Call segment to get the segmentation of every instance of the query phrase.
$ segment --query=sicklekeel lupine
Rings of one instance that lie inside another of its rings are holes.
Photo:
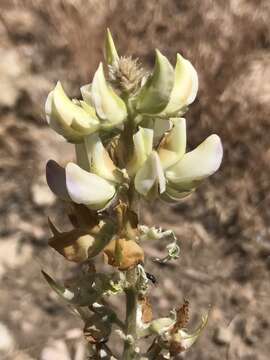
[[[84,323],[84,333],[89,349],[89,359],[116,359],[109,348],[109,339],[112,332],[116,330],[123,345],[122,359],[169,359],[186,350],[196,341],[207,320],[207,315],[203,317],[202,322],[194,332],[190,333],[186,330],[188,319],[188,301],[163,318],[152,318],[152,311],[148,296],[149,282],[154,279],[144,270],[145,254],[143,248],[145,241],[167,240],[167,251],[162,259],[152,259],[162,263],[173,261],[179,257],[179,245],[175,234],[170,230],[151,228],[139,223],[139,208],[141,200],[151,201],[159,199],[165,202],[176,202],[193,192],[202,181],[218,170],[222,159],[222,145],[218,135],[211,135],[192,151],[187,151],[186,121],[183,115],[196,96],[198,88],[197,72],[189,61],[178,53],[175,67],[157,50],[153,72],[146,72],[137,60],[127,57],[119,57],[111,35],[108,30],[105,46],[105,65],[100,63],[91,83],[81,87],[82,98],[70,100],[59,81],[48,96],[45,108],[48,125],[75,147],[76,160],[63,167],[52,160],[48,162],[46,172],[48,185],[56,196],[67,204],[68,214],[72,229],[68,231],[61,231],[49,220],[52,236],[48,244],[69,261],[81,264],[81,273],[67,288],[53,280],[47,273],[42,272],[50,286],[71,306]],[[126,293],[126,319],[123,323],[109,305],[108,300],[110,296],[115,296]],[[111,270],[97,271],[97,257],[103,259]],[[142,348],[141,341],[144,337],[150,340],[148,348]]]

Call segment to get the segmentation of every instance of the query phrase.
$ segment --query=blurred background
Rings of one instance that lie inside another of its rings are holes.
[[[144,210],[145,223],[174,229],[180,239],[182,252],[180,261],[161,268],[148,262],[145,268],[158,278],[158,285],[152,287],[151,298],[156,315],[167,315],[170,308],[180,305],[186,297],[191,303],[191,325],[200,319],[210,305],[212,309],[209,324],[198,342],[183,358],[191,360],[239,359],[262,360],[270,359],[270,280],[270,175],[270,0],[264,0],[40,0],[0,0],[0,260],[0,359],[16,360],[83,360],[83,345],[81,341],[80,323],[50,290],[40,275],[40,269],[44,268],[59,279],[67,279],[71,271],[64,260],[47,248],[48,237],[47,216],[63,221],[63,209],[59,208],[45,183],[44,170],[46,162],[50,157],[63,164],[73,158],[73,149],[49,129],[44,119],[44,104],[47,94],[60,79],[70,96],[79,96],[79,87],[90,81],[102,56],[103,41],[106,27],[110,27],[120,54],[139,56],[145,67],[153,65],[154,49],[159,48],[174,64],[176,52],[180,52],[193,63],[199,74],[200,86],[197,100],[187,114],[189,148],[193,148],[212,133],[220,134],[226,152],[221,170],[203,185],[194,195],[171,207],[155,203],[155,211]],[[147,248],[148,254],[160,256],[165,245],[161,243]]]

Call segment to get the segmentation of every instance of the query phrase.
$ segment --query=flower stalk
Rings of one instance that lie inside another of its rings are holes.
[[[125,341],[124,347],[123,358],[124,359],[130,360],[134,359],[136,354],[135,351],[135,346],[137,338],[137,295],[134,286],[131,286],[125,290],[126,298],[126,334],[133,340],[131,341]],[[132,274],[128,275],[133,277],[135,271],[131,270]]]
[[[222,146],[218,135],[211,135],[194,150],[186,153],[186,120],[182,117],[196,97],[198,86],[197,72],[191,63],[178,54],[175,69],[167,58],[157,50],[155,66],[151,73],[146,72],[136,59],[119,56],[110,32],[108,30],[105,45],[105,67],[101,62],[91,83],[81,87],[82,99],[69,99],[59,82],[49,95],[45,107],[47,121],[50,127],[69,142],[74,144],[76,160],[63,167],[52,160],[47,163],[46,174],[49,187],[58,198],[65,202],[68,208],[68,217],[73,229],[64,231],[60,230],[49,220],[52,236],[48,244],[69,261],[77,263],[82,271],[66,287],[56,281],[43,270],[43,275],[50,286],[74,311],[84,322],[84,334],[89,351],[89,359],[116,359],[110,349],[110,339],[112,332],[117,331],[123,341],[122,360],[172,359],[178,354],[188,349],[196,340],[207,321],[206,316],[197,330],[191,334],[186,331],[188,308],[187,302],[167,316],[153,319],[149,297],[150,281],[155,281],[154,275],[147,273],[145,267],[145,259],[150,256],[143,250],[143,243],[151,241],[169,241],[166,247],[167,251],[161,259],[150,259],[163,264],[177,260],[180,254],[178,239],[172,231],[154,227],[150,228],[140,223],[140,205],[142,200],[150,202],[159,201],[174,203],[191,194],[202,181],[218,170],[222,159]],[[110,307],[109,298],[124,292],[126,299],[126,318],[124,324]],[[140,348],[141,339],[150,339],[151,346],[146,351]],[[100,267],[96,261],[99,256],[111,269]]]

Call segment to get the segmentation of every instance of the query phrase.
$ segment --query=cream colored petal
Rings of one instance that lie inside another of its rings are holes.
[[[135,182],[134,180],[136,190],[142,195],[146,196],[150,196],[154,198],[159,194],[163,193],[166,187],[166,183],[163,170],[157,152],[153,151],[143,165],[138,171],[135,177]]]
[[[45,103],[45,113],[47,122],[50,126],[50,119],[52,111],[53,92],[52,90],[48,95]]]
[[[149,77],[144,85],[141,89],[138,95],[136,107],[139,113],[144,113],[153,114],[160,113],[168,104],[173,86],[174,75],[173,68],[167,58],[161,54],[157,49],[156,51],[156,60],[154,69],[153,74]]]
[[[111,33],[109,29],[107,29],[107,34],[105,44],[105,58],[108,65],[113,65],[117,60],[118,62],[119,58],[113,39]]]
[[[92,98],[91,93],[92,84],[91,83],[83,85],[80,89],[82,95],[83,101],[91,106],[91,107],[94,106],[92,102]]]
[[[109,182],[98,176],[94,174],[88,172],[82,169],[77,165],[73,163],[69,163],[66,167],[66,180],[67,190],[71,199],[76,203],[85,205],[92,209],[102,209],[113,197],[115,193],[115,188]]]
[[[73,142],[78,142],[82,141],[82,137],[79,132],[73,130],[68,122],[54,111],[55,112],[52,111],[53,107],[53,101],[54,91],[51,91],[48,96],[45,105],[45,109],[46,119],[51,128],[59,134],[66,138],[68,141]]]
[[[218,170],[220,166],[222,160],[223,152],[221,140],[216,134],[210,136],[194,150],[185,154],[180,161],[168,169],[166,173],[166,177],[169,182],[175,189],[184,191],[188,191],[195,187],[198,183]]]
[[[168,119],[162,119],[154,116],[152,117],[141,115],[136,116],[141,118],[139,122],[141,127],[151,129],[154,131],[153,138],[153,146],[156,147],[158,146],[161,140],[165,133],[172,129],[172,122]]]
[[[158,119],[153,119],[154,140],[154,144],[157,146],[165,133],[172,129],[172,123],[171,121],[166,119],[167,120],[156,118]]]
[[[99,127],[99,122],[97,118],[92,113],[86,111],[80,106],[76,104],[68,98],[63,89],[60,82],[58,82],[55,88],[49,95],[46,102],[45,107],[46,117],[48,122],[53,129],[61,135],[67,138],[69,141],[78,142],[81,140],[82,136],[95,132]]]
[[[90,171],[95,174],[109,181],[116,182],[120,182],[121,178],[119,177],[120,172],[114,164],[105,148],[104,148],[103,144],[101,140],[97,134],[93,134],[84,138],[86,148],[87,148],[90,158],[91,158],[90,163],[91,163],[90,167]]]
[[[153,137],[154,133],[152,129],[144,128],[140,127],[136,134],[133,135],[134,151],[133,156],[130,162],[127,166],[127,169],[130,176],[133,176],[146,160],[152,151],[153,147]]]
[[[53,160],[49,160],[46,165],[46,179],[49,187],[53,193],[61,199],[64,200],[71,200],[67,191],[66,186],[66,176],[65,169],[59,165],[58,164],[58,163]]]
[[[177,202],[182,199],[191,194],[193,190],[193,189],[188,190],[190,191],[183,191],[172,188],[168,183],[166,186],[166,191],[162,194],[161,198],[165,201],[171,203]]]
[[[84,101],[80,101],[80,104],[83,110],[85,110],[90,116],[95,117],[96,117],[95,109],[90,105],[86,102]]]
[[[118,125],[122,123],[127,117],[127,111],[126,106],[124,102],[112,89],[107,83],[105,79],[102,62],[100,64],[95,74],[93,79],[91,93],[92,97],[92,101],[95,107],[97,113],[99,117],[102,121],[102,127],[105,129],[109,129]]]
[[[172,124],[173,122],[173,127],[170,132],[166,135],[164,139],[160,145],[158,152],[161,162],[163,169],[167,169],[181,159],[185,153],[186,147],[186,120],[183,118],[171,118]]]
[[[87,150],[86,145],[85,147],[85,142],[83,139],[83,142],[76,144],[75,145],[76,162],[78,166],[87,171],[90,171],[91,157]]]
[[[179,54],[177,54],[177,59],[174,76],[174,83],[172,91],[170,97],[170,101],[162,113],[173,113],[178,111],[185,106],[187,106],[192,103],[195,99],[198,91],[198,76],[196,71],[192,64],[187,60]]]
[[[99,121],[79,106],[75,104],[68,98],[64,91],[60,82],[58,82],[54,90],[53,97],[53,102],[52,104],[53,108],[62,119],[75,130],[83,134],[89,134],[97,130],[99,126]]]

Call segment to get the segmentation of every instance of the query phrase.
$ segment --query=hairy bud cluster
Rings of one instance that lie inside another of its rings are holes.
[[[122,93],[127,94],[135,93],[140,86],[142,82],[144,77],[146,77],[146,74],[143,68],[138,64],[138,59],[133,59],[130,57],[120,57],[119,60],[115,61],[113,64],[108,66],[109,79],[112,85]]]

